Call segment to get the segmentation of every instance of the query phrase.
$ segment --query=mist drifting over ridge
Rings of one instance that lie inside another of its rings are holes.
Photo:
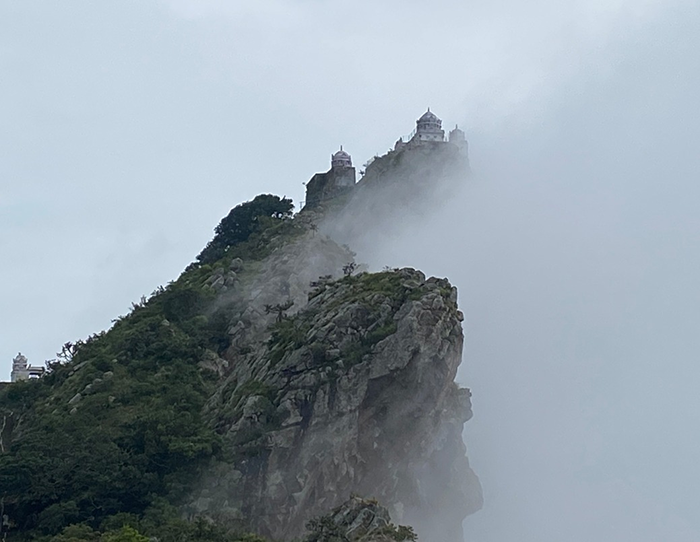
[[[463,191],[436,209],[431,219],[417,224],[406,215],[405,234],[357,255],[375,266],[415,265],[429,274],[445,275],[460,288],[460,302],[466,316],[464,382],[474,391],[475,417],[465,429],[470,456],[485,488],[485,509],[465,521],[467,540],[582,540],[697,540],[700,532],[695,513],[699,500],[692,488],[700,479],[694,460],[700,448],[696,427],[700,401],[694,389],[700,375],[695,359],[699,344],[698,269],[700,265],[697,174],[698,110],[690,105],[698,80],[681,53],[691,48],[689,25],[676,21],[679,32],[674,40],[628,53],[620,70],[544,112],[538,121],[517,119],[498,141],[482,133],[470,137],[475,174]]]
[[[521,7],[505,1],[485,6],[441,2],[424,9],[410,2],[399,25],[377,30],[400,6],[390,2],[371,15],[367,3],[359,4],[331,48],[349,57],[354,77],[378,82],[338,90],[335,77],[323,78],[310,103],[307,81],[327,67],[333,55],[314,51],[308,65],[286,56],[288,86],[259,66],[272,65],[282,45],[271,39],[250,48],[252,61],[230,52],[245,45],[245,37],[225,37],[226,17],[215,32],[206,17],[235,9],[237,4],[172,2],[187,23],[129,5],[129,16],[138,21],[136,50],[145,47],[153,21],[168,20],[160,43],[164,78],[147,78],[149,62],[133,63],[128,47],[106,81],[84,73],[76,89],[91,113],[67,128],[51,118],[45,135],[71,141],[71,153],[57,145],[34,145],[30,154],[9,153],[3,164],[3,225],[13,235],[2,238],[2,252],[17,263],[4,269],[3,364],[16,352],[15,337],[35,349],[32,361],[51,356],[62,340],[86,335],[127,307],[128,303],[174,276],[210,236],[211,225],[234,204],[264,189],[282,193],[314,171],[317,149],[350,133],[356,158],[388,146],[429,102],[440,115],[467,128],[475,176],[462,197],[448,202],[437,217],[405,237],[357,256],[375,267],[409,265],[449,279],[458,286],[466,321],[464,381],[474,392],[475,415],[466,434],[471,458],[486,490],[486,507],[465,526],[471,540],[679,540],[698,540],[697,393],[698,255],[698,74],[694,66],[699,8],[689,2],[537,3]],[[42,100],[48,110],[76,118],[69,85],[34,86],[43,90],[17,101],[14,90],[4,89],[4,117],[20,125],[22,138],[3,130],[4,149],[15,149],[17,141],[36,141],[47,122],[31,113]],[[422,9],[432,12],[431,23],[445,25],[446,40],[435,47],[411,46],[410,52],[448,77],[445,86],[414,77],[413,62],[396,59],[396,53],[423,24]],[[249,140],[226,128],[232,99],[257,105],[235,115],[257,125],[259,111],[270,111],[266,129]],[[265,3],[256,18],[251,7],[241,21],[258,20],[265,39],[274,31],[293,38],[295,34],[274,15],[275,3]],[[330,6],[289,4],[301,25],[323,27],[335,14]],[[43,57],[48,45],[23,49],[23,40],[8,30],[4,39],[5,58]],[[101,73],[102,58],[70,49],[65,70]],[[228,81],[229,71],[250,81],[265,80],[270,89],[256,99]],[[197,58],[173,59],[181,43],[194,44]],[[370,39],[353,49],[348,35],[354,24]],[[282,169],[261,159],[268,145],[278,149]],[[290,142],[286,136],[309,119],[315,111],[306,135]],[[116,81],[108,109],[96,92]],[[117,121],[127,112],[126,119],[149,128],[126,144],[135,123]],[[54,277],[44,295],[40,285],[49,259]],[[389,75],[385,63],[369,59],[378,49],[398,70]],[[387,129],[368,130],[384,106]],[[142,154],[137,147],[148,139],[167,142]],[[253,151],[250,159],[233,156],[231,143]],[[76,243],[94,250],[62,259]],[[118,14],[111,24],[126,31],[132,21]],[[70,30],[76,11],[55,16]],[[63,218],[56,211],[76,201],[83,203]],[[52,330],[50,339],[27,332],[33,327]],[[211,190],[205,195],[192,179],[204,177]],[[218,136],[196,140],[213,122]],[[207,76],[195,71],[199,55],[206,60]],[[90,153],[114,143],[115,155]],[[126,274],[134,260],[143,262],[143,268]],[[473,44],[484,46],[470,57],[465,50]],[[261,145],[273,124],[279,133]],[[294,52],[306,52],[311,46],[302,40]],[[95,203],[106,199],[114,203],[106,210]],[[166,189],[170,205],[157,205]],[[32,164],[55,163],[50,172]],[[192,82],[205,81],[201,95]],[[129,76],[146,90],[130,87]],[[306,17],[315,6],[322,13]]]

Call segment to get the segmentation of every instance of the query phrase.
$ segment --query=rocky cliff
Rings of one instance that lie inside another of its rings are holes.
[[[352,230],[340,226],[366,205],[378,210],[393,207],[385,196],[404,197],[427,179],[449,177],[462,166],[455,150],[445,145],[395,153],[376,161],[350,199],[335,207],[291,216],[291,201],[266,194],[235,208],[216,229],[216,236],[179,278],[136,304],[128,315],[116,319],[112,329],[67,346],[43,379],[10,385],[0,392],[0,499],[3,527],[14,541],[53,536],[66,541],[66,529],[83,529],[95,541],[99,532],[126,524],[164,542],[187,540],[239,540],[234,533],[252,531],[279,540],[302,536],[307,520],[343,503],[351,493],[377,498],[389,509],[395,521],[413,525],[421,537],[432,542],[460,542],[462,518],[481,507],[481,487],[468,462],[462,437],[463,424],[472,416],[469,390],[459,388],[454,381],[461,358],[463,337],[456,290],[446,279],[430,278],[411,268],[369,273],[354,261],[354,254],[337,240],[359,240]],[[365,223],[365,241],[384,222]],[[214,527],[230,534],[207,535]],[[403,178],[403,189],[388,190]]]
[[[462,518],[481,507],[479,483],[469,467],[461,437],[463,423],[471,417],[470,392],[455,385],[454,379],[461,357],[463,339],[456,290],[444,279],[428,278],[413,268],[337,277],[349,255],[327,238],[311,233],[277,251],[261,264],[251,282],[240,287],[240,297],[233,296],[227,301],[238,308],[231,330],[234,342],[215,364],[223,368],[221,384],[207,405],[209,419],[224,437],[226,447],[235,452],[229,462],[217,462],[202,479],[187,509],[193,515],[204,514],[219,522],[230,523],[252,519],[255,530],[276,539],[299,536],[307,519],[341,503],[351,493],[374,496],[390,508],[396,521],[415,524],[419,531],[437,540],[437,530],[449,540],[460,540]],[[263,308],[284,304],[289,298],[295,302],[285,318]]]

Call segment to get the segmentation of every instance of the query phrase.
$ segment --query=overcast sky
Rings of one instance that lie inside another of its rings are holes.
[[[486,508],[465,523],[469,539],[478,542],[700,541],[699,329],[700,325],[700,186],[700,75],[698,69],[700,6],[692,0],[375,1],[269,0],[60,1],[2,0],[0,6],[0,373],[8,379],[11,359],[20,349],[36,365],[54,356],[61,344],[104,329],[142,295],[176,277],[211,237],[215,224],[235,205],[265,191],[303,200],[303,182],[329,166],[329,155],[343,144],[358,165],[388,149],[429,105],[449,125],[457,123],[466,130],[476,175],[463,199],[454,199],[425,229],[359,256],[375,266],[411,265],[450,279],[459,287],[466,328],[465,363],[459,378],[473,389],[475,416],[466,432],[471,458],[485,488]]]

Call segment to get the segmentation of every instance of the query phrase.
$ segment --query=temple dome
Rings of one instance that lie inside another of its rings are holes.
[[[331,162],[331,167],[352,167],[352,162],[350,154],[343,150],[342,145],[339,151],[332,155]]]
[[[419,141],[444,141],[444,131],[442,128],[442,120],[440,119],[428,109],[416,122],[417,126],[416,127],[415,138]]]
[[[432,113],[429,108],[418,120],[419,123],[430,122],[436,122],[441,123],[442,121],[433,113]]]
[[[465,132],[462,130],[456,125],[454,129],[450,131],[449,136],[449,140],[451,141],[458,140],[464,140],[465,138]]]

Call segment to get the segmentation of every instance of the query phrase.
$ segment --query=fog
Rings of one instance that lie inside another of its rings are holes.
[[[475,415],[464,433],[473,467],[480,476],[485,494],[485,509],[464,522],[468,541],[609,541],[700,540],[699,497],[694,489],[700,482],[698,420],[700,412],[698,352],[700,239],[698,171],[698,110],[693,104],[698,85],[697,72],[689,70],[684,52],[691,48],[690,26],[679,22],[674,40],[628,52],[620,69],[582,91],[571,84],[571,94],[534,119],[515,116],[504,131],[484,129],[470,137],[474,175],[463,192],[434,211],[432,220],[418,222],[405,216],[404,235],[376,242],[358,255],[375,266],[413,266],[450,279],[460,287],[460,305],[465,314],[465,355],[459,380],[472,389]]]
[[[301,183],[328,167],[327,158],[342,142],[358,166],[405,134],[428,105],[450,125],[457,122],[467,131],[474,174],[460,195],[419,223],[406,216],[406,236],[382,241],[357,256],[375,268],[406,265],[449,278],[459,288],[466,335],[460,382],[473,390],[474,415],[465,432],[470,459],[484,486],[485,508],[464,522],[469,542],[700,541],[700,470],[698,328],[700,119],[698,62],[700,7],[691,1],[465,2],[234,2],[176,0],[155,2],[5,2],[0,7],[0,249],[0,366],[5,374],[18,349],[39,365],[65,342],[103,329],[142,295],[175,277],[211,237],[211,230],[230,207],[263,191],[303,199]]]

